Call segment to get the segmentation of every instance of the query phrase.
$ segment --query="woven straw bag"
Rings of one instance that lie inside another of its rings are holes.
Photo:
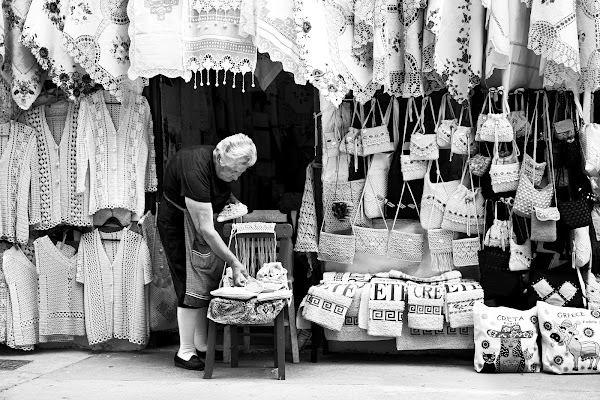
[[[457,233],[443,229],[431,229],[427,231],[428,236],[428,240],[431,258],[431,263],[432,267],[442,273],[453,269],[452,249],[453,240],[457,238]]]
[[[480,188],[474,189],[472,176],[469,172],[470,184],[471,189],[467,188],[463,183],[467,169],[467,164],[464,165],[461,183],[450,197],[445,209],[441,226],[442,229],[465,233],[469,235],[476,229],[478,233],[484,226],[485,201]]]
[[[435,130],[437,143],[440,149],[447,149],[451,148],[452,138],[454,130],[458,127],[458,120],[455,115],[448,92],[442,96],[442,100],[438,117],[438,123]],[[446,117],[446,109],[449,109],[452,118],[448,119]]]
[[[479,261],[478,257],[478,253],[481,249],[481,242],[479,236],[476,237],[459,239],[452,240],[452,251],[453,263],[455,267],[462,267],[478,265]]]
[[[410,154],[401,154],[400,156],[402,177],[406,181],[422,179],[425,175],[427,170],[428,161],[424,160],[412,160]],[[414,109],[417,116],[416,126],[420,125],[420,114],[418,111],[414,102],[414,98],[409,98],[405,114],[403,138],[402,142],[403,144],[402,151],[409,150],[410,148],[410,143],[406,143],[407,126],[410,117],[412,120],[412,110]],[[397,124],[395,124],[394,129],[397,129]]]
[[[423,257],[424,247],[424,239],[422,233],[415,233],[395,230],[399,208],[404,205],[400,203],[396,211],[393,224],[389,234],[387,253],[388,258],[409,262],[421,262]],[[404,182],[400,198],[402,198],[406,187],[408,187],[411,196],[418,212],[418,207],[411,188],[410,187],[407,182]]]
[[[420,221],[424,229],[428,230],[441,228],[444,214],[449,198],[456,190],[460,184],[460,180],[456,180],[445,182],[442,180],[439,168],[439,164],[436,159],[436,183],[430,182],[430,176],[431,162],[429,165],[424,181],[424,188],[421,203],[421,208]]]
[[[357,211],[359,212],[355,215],[355,221],[352,226],[355,239],[355,251],[361,253],[371,255],[385,255],[387,251],[387,247],[389,234],[389,229],[385,218],[382,218],[386,228],[382,229],[360,226],[356,224],[359,214],[365,209]],[[363,201],[367,188],[372,186],[370,180],[367,180],[367,183],[363,192],[360,204],[363,208]],[[379,206],[381,214],[384,215],[382,208]]]
[[[428,103],[435,122],[435,116],[433,108],[433,103],[429,97],[425,97],[422,102],[420,121],[415,127],[410,139],[410,156],[411,160],[437,160],[439,157],[439,147],[437,143],[437,136],[435,133],[431,134],[425,134],[424,117],[425,112]]]

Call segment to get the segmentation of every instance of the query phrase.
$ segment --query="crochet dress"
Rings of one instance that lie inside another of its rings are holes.
[[[37,155],[39,175],[41,223],[35,227],[41,230],[50,229],[60,224],[75,226],[89,226],[92,222],[88,212],[89,192],[81,194],[76,193],[77,143],[77,125],[79,108],[75,103],[65,101],[47,106],[36,107],[21,116],[20,120],[37,131]]]
[[[156,192],[157,185],[153,128],[150,110],[147,100],[142,96],[129,92],[125,94],[119,110],[118,123],[114,121],[105,102],[104,94],[100,91],[82,99],[80,106],[77,131],[77,193],[83,193],[88,189],[90,194],[89,213],[93,214],[101,209],[123,208],[132,211],[139,216],[143,215],[145,203],[145,192]],[[89,186],[85,183],[89,169]]]
[[[149,329],[146,308],[146,285],[152,282],[153,276],[149,251],[146,243],[142,236],[126,228],[121,231],[108,234],[95,231],[82,235],[78,251],[76,280],[84,285],[85,320],[87,337],[90,345],[106,342],[112,338],[123,339],[138,345],[146,345],[149,335]]]
[[[83,285],[75,281],[77,269],[77,256],[73,247],[65,244],[60,249],[60,244],[55,245],[48,236],[44,236],[34,241],[37,270],[39,274],[39,343],[72,340],[74,336],[80,336],[85,335]]]
[[[34,225],[40,222],[38,164],[36,148],[36,135],[34,129],[14,121],[10,121],[0,126],[0,239],[12,242],[27,243],[29,236],[29,225]]]

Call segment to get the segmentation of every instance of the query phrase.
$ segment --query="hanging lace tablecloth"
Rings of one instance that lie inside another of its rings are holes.
[[[441,18],[441,13],[440,8],[442,0],[429,0],[427,7],[424,14],[423,38],[422,49],[422,67],[423,89],[426,95],[428,95],[445,87],[444,83],[440,75],[436,72],[435,63],[435,49],[439,33]]]
[[[2,8],[4,20],[5,44],[4,64],[2,67],[2,75],[11,86],[12,97],[19,107],[23,109],[28,109],[32,104],[40,93],[42,89],[44,79],[43,72],[35,58],[31,53],[20,41],[22,30],[32,2],[32,0],[4,0],[2,3]]]
[[[581,70],[580,64],[578,30],[576,18],[575,1],[571,0],[559,0],[555,1],[541,0],[532,0],[528,47],[547,61],[544,70],[544,87],[549,88],[571,88],[575,86]]]
[[[457,102],[462,103],[469,98],[469,91],[479,84],[482,77],[484,29],[485,11],[480,1],[476,0],[457,0],[453,1],[442,1],[440,5],[440,19],[439,32],[435,49],[435,64],[437,73],[442,77],[450,94]]]
[[[316,87],[325,98],[336,106],[340,104],[350,89],[342,76],[334,66],[327,39],[328,35],[327,26],[328,22],[325,15],[324,4],[321,0],[293,0],[294,8],[294,16],[300,60],[300,67],[306,80]]]
[[[64,25],[62,45],[75,60],[80,64],[93,80],[99,83],[119,100],[121,100],[123,90],[133,90],[140,94],[142,86],[148,82],[140,80],[133,82],[126,76],[130,65],[130,40],[128,32],[129,20],[127,13],[127,0],[112,0],[78,1],[70,1]]]
[[[33,0],[25,22],[21,38],[22,43],[29,49],[43,69],[49,71],[49,78],[73,100],[77,99],[82,95],[88,93],[95,84],[89,75],[78,65],[61,44],[64,26],[68,8],[68,2],[41,0]]]
[[[171,78],[182,77],[187,83],[191,78],[191,72],[185,69],[183,63],[183,20],[184,0],[130,0],[126,10],[130,20],[128,31],[131,42],[129,51],[131,64],[128,71],[129,78],[134,80],[140,77],[148,78],[158,75],[163,75]]]
[[[352,54],[358,64],[372,62],[373,54],[373,48],[375,25],[375,5],[378,0],[354,0],[354,25],[352,47]]]
[[[325,17],[330,51],[332,60],[335,67],[339,72],[348,86],[353,92],[354,97],[361,103],[365,103],[371,100],[375,92],[380,87],[377,83],[373,81],[373,57],[365,58],[364,62],[357,63],[352,54],[352,48],[354,33],[354,27],[353,4],[352,0],[325,0]]]
[[[300,66],[299,50],[296,41],[296,28],[294,20],[294,0],[244,0],[242,6],[240,20],[240,32],[242,36],[251,35],[253,42],[261,53],[268,53],[271,61],[282,63],[284,70],[293,74],[296,84],[304,85],[306,80]]]
[[[596,0],[578,0],[576,9],[577,23],[577,28],[579,32],[579,44],[581,72],[580,82],[579,86],[581,90],[585,90],[593,92],[600,88],[600,3]]]
[[[256,66],[257,50],[250,37],[243,38],[239,33],[240,13],[241,0],[187,0],[188,4],[184,11],[185,15],[183,43],[184,49],[184,67],[195,73],[204,69],[208,71],[212,70],[216,71],[217,77],[216,82],[211,82],[216,86],[226,83],[226,72],[231,72],[235,75],[239,73],[243,75],[249,72],[253,72]],[[205,83],[201,75],[199,86],[206,84],[211,85],[209,76]],[[242,79],[242,91],[245,92],[245,84]],[[224,71],[223,77],[219,77],[219,71]],[[235,78],[232,86],[235,87]]]
[[[527,48],[529,25],[530,11],[521,0],[483,0],[483,4],[487,9],[488,40],[486,44],[486,66],[485,77],[489,86],[504,86],[511,90],[521,87],[536,88],[542,88],[542,80],[539,73],[540,57]],[[503,74],[509,75],[503,82],[501,74],[497,74],[492,78],[496,70],[504,70]]]
[[[419,97],[424,95],[422,80],[422,35],[424,19],[424,9],[427,5],[427,0],[404,0],[402,3],[402,14],[404,29],[404,52],[403,56],[404,64],[404,79],[402,93],[402,97]]]

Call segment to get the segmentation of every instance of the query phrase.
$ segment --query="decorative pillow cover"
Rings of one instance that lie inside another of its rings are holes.
[[[586,309],[554,306],[543,302],[538,302],[537,306],[542,340],[542,360],[544,371],[552,372],[558,374],[587,373],[598,373],[600,358],[600,310],[591,311]]]
[[[475,346],[474,367],[477,372],[490,373],[500,372],[505,373],[515,372],[519,373],[540,371],[540,358],[537,344],[538,328],[538,323],[537,311],[535,307],[529,310],[523,311],[505,307],[489,307],[480,302],[473,305],[474,319],[474,334]]]

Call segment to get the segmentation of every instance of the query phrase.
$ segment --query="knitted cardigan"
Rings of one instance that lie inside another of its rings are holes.
[[[18,247],[14,246],[4,252],[2,266],[5,281],[8,288],[7,323],[6,331],[7,337],[6,343],[9,347],[32,351],[34,345],[38,343],[39,315],[38,307],[37,276],[36,267]]]
[[[125,208],[141,216],[144,210],[145,200],[145,191],[154,192],[157,187],[153,127],[149,106],[145,98],[132,92],[128,92],[123,96],[118,129],[114,125],[104,99],[103,93],[99,91],[82,99],[79,112],[77,140],[77,193],[83,193],[86,189],[86,176],[89,170],[89,188],[90,194],[89,213],[92,214],[101,209]]]
[[[149,335],[149,328],[146,309],[146,285],[152,281],[152,269],[148,247],[142,236],[126,228],[119,232],[108,234],[101,234],[98,230],[82,235],[78,251],[77,271],[76,280],[84,284],[85,319],[87,337],[90,345],[105,342],[113,338],[124,339],[135,344],[146,345]],[[113,240],[103,243],[102,235]],[[118,235],[122,236],[117,243]]]
[[[35,150],[36,142],[35,130],[15,121],[11,121],[0,126],[0,140],[2,153],[0,157],[0,240],[4,240],[23,244],[27,243],[29,236],[29,225],[34,225],[40,222],[38,165],[37,154]],[[9,141],[4,142],[7,136]]]
[[[77,176],[76,172],[77,166],[77,123],[79,111],[79,106],[71,102],[64,102],[51,105],[55,108],[64,107],[65,119],[65,125],[62,132],[53,132],[47,121],[45,105],[40,106],[29,111],[22,115],[20,121],[37,130],[37,153],[39,176],[41,222],[35,229],[46,230],[52,228],[62,223],[73,226],[88,226],[93,224],[88,212],[89,192],[82,194],[76,193]],[[55,137],[60,137],[59,144],[55,142]]]
[[[65,244],[59,249],[48,236],[43,236],[34,241],[37,271],[39,275],[38,282],[39,306],[39,343],[58,341],[72,340],[74,336],[81,336],[85,333],[83,285],[75,280],[77,269],[77,256],[73,247]]]
[[[6,283],[2,266],[3,257],[3,253],[9,248],[10,248],[10,244],[6,242],[0,242],[0,344],[6,343],[7,337],[7,318],[8,296],[8,287]]]

